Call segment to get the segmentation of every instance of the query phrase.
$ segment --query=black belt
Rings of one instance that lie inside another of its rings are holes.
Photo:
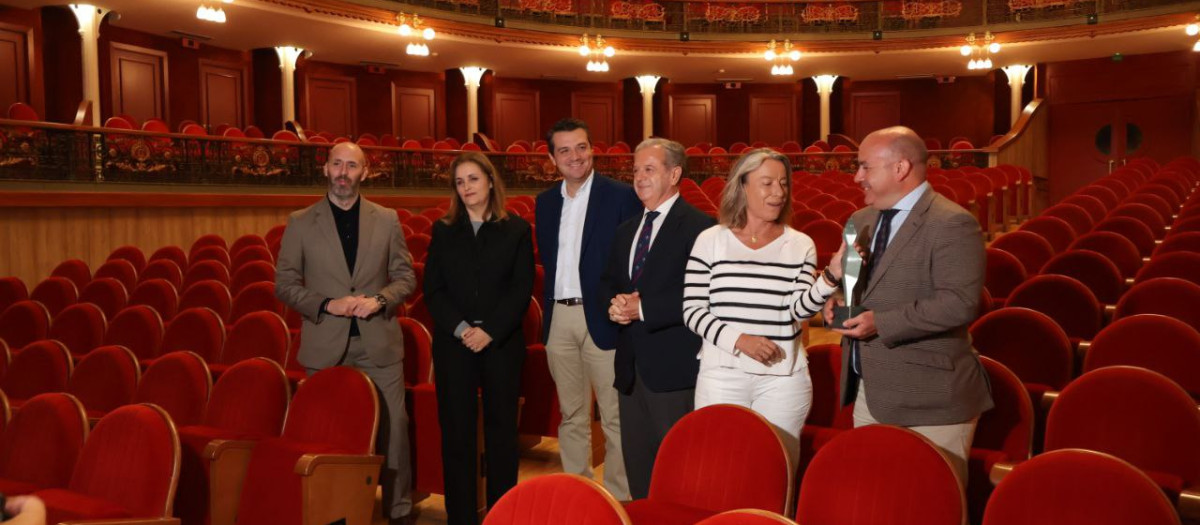
[[[566,299],[558,299],[554,300],[555,303],[567,306],[579,306],[583,304],[583,298],[568,298]]]

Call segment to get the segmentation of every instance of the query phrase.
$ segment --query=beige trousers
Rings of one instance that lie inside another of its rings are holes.
[[[599,409],[605,439],[604,486],[618,500],[630,499],[621,444],[618,393],[614,386],[614,350],[602,350],[595,345],[588,332],[583,306],[568,306],[555,303],[546,346],[549,368],[556,385],[562,419],[559,428],[559,446],[564,472],[592,478],[591,458],[591,402],[593,390]]]

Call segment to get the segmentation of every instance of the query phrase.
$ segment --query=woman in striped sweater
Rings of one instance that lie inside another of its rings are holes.
[[[836,291],[840,275],[840,250],[822,276],[816,274],[816,247],[810,238],[787,225],[791,214],[790,165],[787,157],[768,149],[755,149],[741,157],[731,171],[721,199],[719,224],[701,233],[696,240],[686,270],[683,310],[684,322],[704,340],[700,353],[701,364],[696,389],[695,408],[716,404],[734,404],[754,409],[789,437],[785,444],[794,457],[798,451],[800,430],[812,404],[812,386],[801,341],[802,321],[820,312],[827,299]]]

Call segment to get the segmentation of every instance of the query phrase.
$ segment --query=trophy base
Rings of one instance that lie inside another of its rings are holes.
[[[867,310],[864,307],[856,306],[849,307],[843,306],[833,308],[833,322],[830,328],[845,329],[844,322],[861,314]]]

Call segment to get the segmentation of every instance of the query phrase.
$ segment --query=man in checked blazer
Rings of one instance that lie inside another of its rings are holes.
[[[404,522],[411,510],[411,474],[403,378],[403,336],[395,319],[396,310],[415,289],[415,272],[395,211],[362,199],[358,187],[369,172],[365,156],[359,146],[348,142],[333,146],[323,170],[330,183],[327,196],[309,207],[291,214],[282,241],[276,269],[276,295],[282,302],[302,315],[303,322],[298,360],[311,374],[328,367],[342,365],[357,367],[371,378],[380,394],[381,406],[378,447],[387,459],[380,476],[383,486],[383,514],[393,522]]]
[[[968,327],[975,318],[984,277],[985,251],[978,223],[970,213],[934,191],[925,180],[928,153],[921,138],[908,127],[892,127],[870,133],[860,145],[855,181],[863,187],[867,206],[850,217],[859,232],[858,251],[869,251],[862,278],[854,292],[867,312],[846,321],[846,329],[837,329],[843,336],[841,404],[854,403],[855,427],[878,423],[907,427],[921,434],[943,450],[965,485],[968,453],[979,414],[992,407],[989,381],[969,338]],[[826,306],[826,320],[830,322],[832,301]]]
[[[703,231],[715,225],[715,221],[680,198],[679,186],[685,162],[685,149],[680,143],[659,138],[650,138],[637,145],[634,156],[634,189],[646,210],[621,224],[616,232],[605,272],[601,280],[602,298],[609,306],[608,317],[620,325],[616,347],[614,385],[619,393],[622,449],[631,497],[638,500],[647,497],[655,458],[660,444],[673,424],[693,409],[699,364],[697,357],[702,340],[685,325],[682,313],[685,269],[696,237]]]

